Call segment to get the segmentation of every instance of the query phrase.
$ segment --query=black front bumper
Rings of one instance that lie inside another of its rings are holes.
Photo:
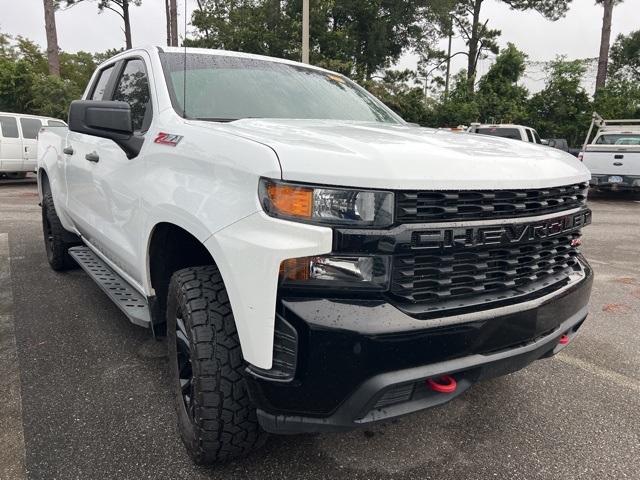
[[[255,370],[249,369],[246,382],[251,399],[257,408],[259,421],[265,430],[277,433],[293,433],[348,430],[364,427],[443,403],[462,393],[477,381],[511,373],[524,367],[535,360],[553,355],[567,345],[559,343],[564,333],[571,340],[587,315],[587,305],[592,283],[592,272],[587,263],[580,257],[580,271],[576,271],[570,283],[561,289],[495,308],[470,311],[428,320],[421,320],[402,312],[385,301],[293,298],[281,300],[279,315],[297,331],[298,351],[295,378],[287,382],[269,380]],[[456,391],[449,393],[438,393],[428,388],[426,380],[444,375],[451,375],[457,382]]]

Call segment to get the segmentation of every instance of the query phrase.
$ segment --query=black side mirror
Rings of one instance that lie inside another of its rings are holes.
[[[78,100],[71,102],[68,122],[70,131],[113,140],[119,146],[124,150],[128,158],[132,158],[138,155],[145,139],[133,135],[133,124],[130,105],[126,102],[115,101]]]

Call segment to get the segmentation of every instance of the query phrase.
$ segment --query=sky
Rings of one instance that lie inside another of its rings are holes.
[[[502,30],[499,42],[501,48],[510,42],[528,55],[530,61],[540,62],[552,60],[558,55],[566,55],[569,60],[598,57],[603,12],[601,6],[595,6],[595,0],[574,0],[566,17],[556,22],[550,22],[534,11],[522,12],[512,11],[503,3],[496,0],[485,0],[482,9],[482,19],[489,19],[489,27]],[[56,12],[56,18],[59,48],[66,52],[73,53],[80,51],[95,53],[125,46],[121,18],[115,13],[107,10],[99,15],[96,3],[86,1],[69,9]],[[0,32],[25,37],[46,48],[43,0],[0,0]],[[166,45],[166,39],[164,0],[143,0],[141,6],[130,8],[133,45]],[[612,42],[618,34],[628,34],[632,31],[640,29],[640,0],[626,0],[614,9],[612,27]],[[196,7],[196,0],[178,0],[179,22],[179,34],[182,39],[185,31],[184,16],[185,2],[188,14]],[[399,68],[415,68],[415,59],[407,54],[399,64]],[[453,72],[466,66],[464,57],[460,55],[452,68]],[[490,66],[490,61],[479,66],[479,74],[483,74]],[[454,44],[454,52],[464,47],[459,38]],[[188,35],[193,30],[187,26]]]

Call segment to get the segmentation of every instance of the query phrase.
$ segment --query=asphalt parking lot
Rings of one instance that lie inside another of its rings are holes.
[[[390,424],[348,434],[271,437],[264,448],[248,458],[207,468],[194,467],[180,442],[172,409],[165,343],[153,341],[148,331],[132,325],[80,269],[60,274],[50,269],[45,258],[35,176],[21,181],[0,180],[0,372],[0,480],[25,479],[483,479],[640,479],[640,196],[592,194],[593,224],[584,230],[582,249],[596,272],[590,315],[575,341],[558,356],[538,362],[515,374],[481,383],[448,404]]]

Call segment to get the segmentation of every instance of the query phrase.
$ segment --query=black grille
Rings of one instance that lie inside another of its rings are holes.
[[[400,223],[423,223],[443,221],[462,220],[470,221],[491,218],[516,218],[547,214],[566,210],[583,205],[586,201],[588,182],[571,185],[541,189],[511,190],[444,191],[401,191],[397,193],[396,210],[396,220]]]
[[[517,289],[548,277],[567,277],[577,263],[577,251],[572,245],[572,241],[580,235],[576,233],[545,239],[537,243],[502,246],[495,248],[476,249],[466,252],[445,254],[407,255],[395,257],[391,292],[402,300],[410,303],[441,302],[486,294],[494,295],[509,290]]]

